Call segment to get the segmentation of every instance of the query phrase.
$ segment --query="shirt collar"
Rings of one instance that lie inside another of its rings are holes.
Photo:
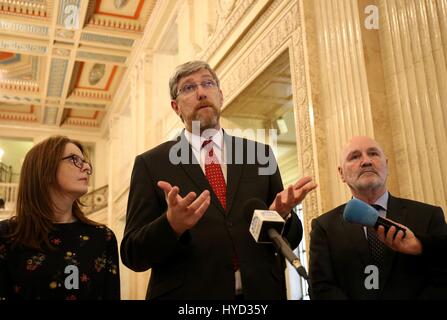
[[[218,131],[217,129],[214,134],[210,137],[200,136],[192,133],[187,130],[183,131],[185,132],[185,136],[187,140],[190,144],[194,150],[200,152],[202,146],[204,141],[211,139],[213,142],[214,146],[222,150],[223,142],[223,130],[221,127]]]
[[[376,200],[375,204],[379,205],[385,209],[385,211],[387,211],[387,207],[389,196],[389,192],[387,191],[385,191],[383,195]]]
[[[387,207],[389,196],[389,192],[387,191],[385,191],[384,194],[377,199],[374,204],[380,205],[385,211],[387,211]],[[353,198],[357,199],[359,198],[357,198],[353,196]]]

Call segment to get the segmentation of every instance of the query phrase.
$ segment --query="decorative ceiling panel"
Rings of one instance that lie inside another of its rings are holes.
[[[72,127],[73,126],[80,126],[93,128],[95,127],[99,127],[104,114],[103,112],[96,110],[90,110],[82,109],[84,110],[71,109],[67,109],[64,115],[63,125]]]
[[[76,83],[75,88],[108,91],[116,75],[117,66],[107,65],[102,63],[82,62],[80,67],[78,79]]]
[[[39,64],[39,60],[38,57],[20,54],[9,53],[5,52],[0,52],[0,80],[22,80],[37,81]],[[11,54],[12,56],[8,58],[2,60],[2,54]]]
[[[29,105],[9,103],[0,103],[0,120],[5,121],[11,121],[16,122],[18,121],[37,122],[37,117],[36,113],[37,107],[34,105]]]
[[[71,128],[99,130],[106,115],[132,55],[156,4],[155,0],[0,0],[0,124],[29,122],[30,126],[48,125],[58,127],[67,126]]]
[[[148,20],[155,6],[156,1],[142,0],[97,0],[93,13],[88,21],[88,25],[104,28],[110,28],[118,30],[124,30],[140,32],[144,30],[144,27]]]
[[[0,64],[5,65],[21,61],[20,60],[21,56],[20,54],[16,54],[9,52],[0,52]]]
[[[135,0],[131,1],[127,0],[115,0],[111,1],[97,0],[96,3],[95,13],[100,14],[117,17],[127,18],[135,20],[139,18],[145,0]]]

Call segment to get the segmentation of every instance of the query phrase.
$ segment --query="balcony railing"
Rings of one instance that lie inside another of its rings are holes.
[[[102,209],[108,206],[108,184],[87,194],[81,197],[81,202],[85,205],[81,207],[81,208],[85,215],[88,215],[92,213]],[[8,211],[8,215],[11,216],[15,214],[15,208],[17,199],[18,189],[18,183],[8,183],[0,182],[0,211],[6,214],[5,211]]]
[[[102,209],[108,206],[108,185],[106,185],[91,192],[85,195],[79,200],[85,205],[81,208],[85,215],[88,215],[92,213]]]
[[[17,198],[18,187],[18,183],[10,183],[0,182],[0,211],[1,209],[8,210],[14,210]]]
[[[12,179],[12,174],[13,176],[12,170],[12,166],[9,166],[1,162],[0,163],[0,182],[11,183]]]

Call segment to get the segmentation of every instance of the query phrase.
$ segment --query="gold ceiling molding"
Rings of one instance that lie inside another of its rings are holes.
[[[25,1],[13,0],[0,0],[0,11],[4,14],[10,14],[26,16],[41,17],[47,17],[47,5],[45,0],[29,0]]]
[[[78,126],[87,127],[95,127],[95,128],[99,126],[99,122],[97,120],[89,119],[72,118],[68,118],[64,123],[64,126],[75,126],[80,127]]]
[[[2,112],[0,115],[0,119],[3,120],[11,121],[30,122],[37,122],[38,118],[34,115],[10,113],[6,113]]]
[[[26,81],[25,81],[3,80],[1,81],[0,82],[0,89],[4,90],[17,91],[21,91],[31,93],[39,93],[39,87],[37,83],[34,83]]]
[[[111,95],[107,93],[97,92],[92,90],[80,89],[74,89],[73,93],[72,94],[73,97],[86,98],[94,99],[111,100],[112,98],[112,96]]]
[[[89,21],[89,25],[101,27],[104,27],[116,29],[128,31],[140,32],[143,30],[143,26],[141,25],[139,21],[125,21],[125,22],[118,20],[113,19],[113,20],[106,17],[96,16]]]

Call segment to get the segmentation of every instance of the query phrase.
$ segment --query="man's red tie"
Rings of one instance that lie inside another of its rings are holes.
[[[219,200],[225,210],[226,208],[226,184],[221,167],[214,152],[212,144],[212,140],[207,140],[202,143],[202,148],[205,148],[205,174],[215,194]]]
[[[226,184],[221,167],[214,152],[211,139],[207,139],[209,140],[204,141],[201,148],[205,148],[205,174],[214,192],[225,210],[226,210]],[[235,253],[232,258],[233,270],[236,271],[239,269],[239,264],[238,259]]]

